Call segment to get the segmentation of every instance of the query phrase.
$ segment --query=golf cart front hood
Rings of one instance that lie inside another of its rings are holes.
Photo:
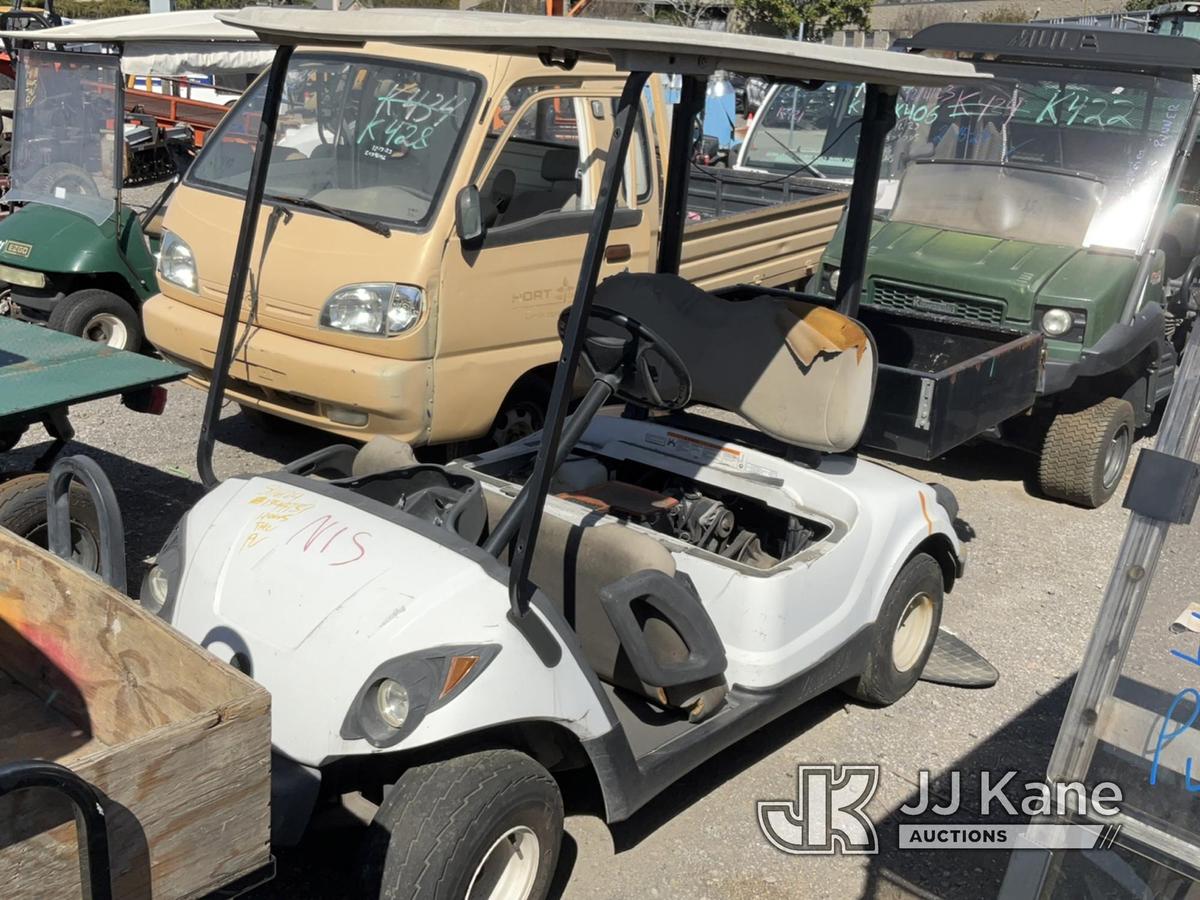
[[[380,515],[367,506],[379,506],[345,490],[335,497],[292,483],[260,477],[228,481],[195,508],[188,519],[188,564],[179,591],[190,598],[179,610],[176,625],[200,640],[192,627],[217,624],[234,629],[247,644],[289,652],[334,633],[340,637],[392,633],[485,574],[455,551]],[[191,598],[198,590],[208,597],[203,613]],[[200,523],[208,512],[207,528]]]
[[[48,205],[28,203],[0,222],[0,263],[29,270],[45,272],[113,271],[120,268],[116,245],[115,221],[111,218],[98,225],[80,213]]]

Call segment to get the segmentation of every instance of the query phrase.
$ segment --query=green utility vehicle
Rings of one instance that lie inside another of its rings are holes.
[[[1198,124],[1194,76],[1200,71],[1200,43],[1187,38],[1069,26],[946,24],[924,29],[908,42],[907,52],[967,58],[994,77],[990,83],[902,91],[881,172],[862,296],[864,322],[878,309],[911,317],[912,333],[876,333],[883,364],[865,445],[929,460],[973,438],[992,438],[1036,454],[1039,488],[1049,496],[1092,508],[1105,504],[1119,485],[1138,429],[1149,424],[1174,382],[1179,350],[1196,314],[1196,286],[1200,263],[1200,173],[1191,154]],[[840,296],[856,287],[839,271],[844,232],[839,228],[815,277],[817,290]],[[848,98],[845,115],[853,117],[853,98]]]
[[[1200,4],[1194,3],[1177,2],[1163,5],[1149,11],[1147,24],[1148,30],[1152,33],[1195,38],[1200,38]]]

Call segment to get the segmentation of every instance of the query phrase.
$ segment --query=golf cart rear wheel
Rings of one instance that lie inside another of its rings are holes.
[[[919,553],[911,558],[899,572],[885,596],[876,624],[870,652],[863,675],[842,687],[860,701],[880,706],[889,705],[904,696],[918,681],[937,637],[944,598],[944,584],[941,566],[930,555]]]
[[[98,197],[100,193],[94,178],[85,169],[70,163],[61,162],[48,165],[33,174],[25,188],[28,191],[45,195],[58,196],[60,192],[73,196]]]
[[[1089,508],[1099,508],[1113,496],[1123,477],[1135,438],[1134,412],[1130,402],[1111,396],[1092,406],[1074,413],[1059,413],[1048,428],[1041,451],[1038,475],[1040,488],[1047,496]]]
[[[36,473],[15,478],[0,485],[0,526],[42,548],[48,548],[47,510],[46,506],[48,475]],[[72,557],[76,564],[88,571],[99,572],[100,556],[100,529],[98,515],[90,493],[80,484],[73,482],[70,487],[70,517]]]
[[[106,290],[93,288],[77,291],[68,295],[56,304],[49,317],[49,325],[53,329],[85,338],[117,349],[137,351],[142,344],[142,330],[137,311],[123,298]]]
[[[548,893],[557,862],[563,827],[563,805],[553,776],[529,756],[513,750],[491,750],[466,755],[409,769],[397,782],[379,808],[365,843],[363,873],[366,880],[363,896],[397,900],[543,900]]]

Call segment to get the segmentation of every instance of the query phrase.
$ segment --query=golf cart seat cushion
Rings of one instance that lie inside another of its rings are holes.
[[[679,353],[693,381],[692,402],[715,406],[740,415],[760,430],[786,443],[827,452],[842,452],[856,445],[865,426],[874,388],[877,357],[871,336],[860,323],[825,307],[765,294],[739,303],[721,299],[674,275],[621,274],[606,279],[598,288],[594,302],[629,315],[656,332]]]
[[[667,689],[643,683],[633,670],[601,601],[601,590],[626,575],[650,570],[674,577],[677,568],[669,551],[655,539],[618,524],[576,525],[546,512],[542,520],[530,574],[531,580],[563,614],[575,632],[588,662],[602,681],[640,694],[663,705],[689,708],[703,702],[706,713],[720,704],[712,695],[712,679],[692,685],[683,685]],[[646,622],[645,638],[655,656],[666,665],[687,655],[687,647],[674,629],[657,618]],[[494,526],[511,504],[512,498],[484,489],[489,522]]]

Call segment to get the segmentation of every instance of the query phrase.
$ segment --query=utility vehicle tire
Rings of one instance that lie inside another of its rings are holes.
[[[14,448],[20,441],[27,430],[28,425],[21,425],[5,428],[0,428],[0,453],[6,452]]]
[[[399,779],[378,810],[364,845],[364,897],[398,900],[541,900],[547,896],[556,867],[563,829],[563,804],[557,785],[548,771],[527,755],[513,750],[488,750],[411,768]]]
[[[944,598],[944,584],[941,566],[929,554],[919,553],[911,558],[899,572],[889,589],[882,604],[865,670],[859,678],[842,686],[846,692],[863,702],[883,706],[890,705],[906,694],[918,681],[938,634]]]
[[[485,439],[488,450],[517,442],[542,429],[544,425],[551,387],[548,383],[539,378],[531,378],[513,388],[505,399]]]
[[[49,317],[49,325],[53,329],[85,338],[118,349],[136,352],[141,346],[143,338],[142,328],[137,311],[123,298],[107,290],[90,288],[77,291],[68,295],[55,305]]]
[[[54,195],[57,188],[71,195],[97,197],[100,192],[94,179],[85,169],[70,163],[61,162],[51,164],[34,173],[25,187],[26,191],[50,195]]]
[[[1061,413],[1054,418],[1047,431],[1041,450],[1038,473],[1039,487],[1047,496],[1089,508],[1099,508],[1111,498],[1119,485],[1126,468],[1135,436],[1134,410],[1129,402],[1119,398],[1107,398],[1093,406],[1074,413]]]
[[[48,548],[46,504],[48,475],[36,473],[15,478],[0,485],[0,526],[42,548]],[[70,489],[70,511],[73,560],[85,570],[98,573],[100,564],[100,529],[97,512],[89,492],[78,483],[72,482]]]

